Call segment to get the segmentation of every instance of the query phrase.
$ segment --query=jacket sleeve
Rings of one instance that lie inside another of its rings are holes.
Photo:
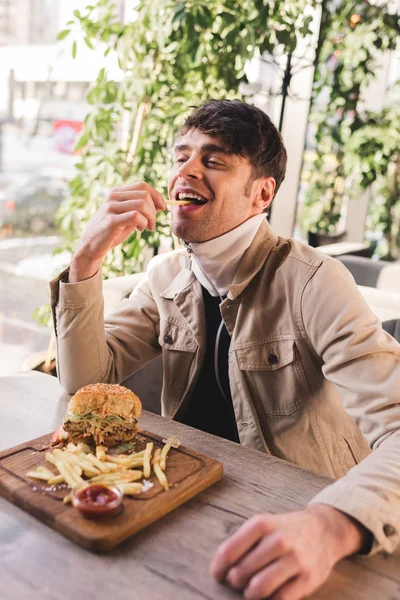
[[[302,318],[308,338],[322,360],[324,376],[336,386],[342,399],[344,409],[354,419],[373,451],[343,477],[320,492],[312,501],[330,505],[353,517],[371,531],[374,537],[371,554],[381,550],[392,552],[400,542],[400,345],[383,330],[378,319],[370,309],[359,292],[353,278],[344,266],[336,260],[328,259],[315,271],[303,291],[302,304]]]
[[[152,296],[147,278],[137,286],[128,299],[122,301],[116,311],[104,321],[104,304],[102,290],[102,271],[100,270],[90,279],[74,284],[66,283],[68,269],[50,283],[52,308],[57,350],[57,367],[60,383],[67,393],[73,394],[81,387],[90,383],[98,382],[119,383],[158,356],[160,349],[158,342],[159,318],[157,306]]]

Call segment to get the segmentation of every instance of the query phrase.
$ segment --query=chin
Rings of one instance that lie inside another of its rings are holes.
[[[172,230],[175,236],[187,243],[201,243],[218,236],[221,234],[210,235],[210,232],[206,233],[207,232],[194,231],[194,228],[182,225],[181,227],[177,226],[173,226]]]

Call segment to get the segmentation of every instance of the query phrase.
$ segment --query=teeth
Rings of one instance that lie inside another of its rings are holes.
[[[188,192],[181,192],[177,194],[177,196],[178,200],[182,200],[186,198],[189,199],[194,199],[200,201],[198,202],[206,203],[207,201],[206,199],[196,194]]]

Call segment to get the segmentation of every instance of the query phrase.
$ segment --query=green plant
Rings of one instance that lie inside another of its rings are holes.
[[[267,51],[294,52],[300,38],[309,34],[311,19],[306,10],[309,4],[306,0],[187,0],[140,0],[132,21],[122,24],[119,20],[117,8],[111,0],[100,0],[81,11],[75,10],[73,19],[59,35],[59,40],[75,35],[72,45],[72,56],[78,55],[81,39],[90,48],[115,56],[121,71],[121,82],[111,80],[105,68],[101,69],[87,99],[91,108],[85,120],[85,126],[76,148],[82,152],[82,159],[77,165],[78,174],[70,183],[71,195],[61,206],[58,216],[59,227],[67,242],[60,250],[67,248],[72,251],[86,224],[104,198],[105,190],[136,180],[145,180],[165,195],[171,147],[175,133],[190,106],[199,104],[210,98],[239,98],[239,83],[246,81],[245,62],[257,53]],[[155,232],[133,233],[125,243],[111,251],[104,261],[104,272],[107,277],[134,272],[143,268],[143,248],[158,249],[162,236],[170,236],[167,213],[159,213]]]
[[[363,123],[347,141],[344,145],[344,156],[343,165],[347,176],[352,178],[363,189],[373,186],[372,200],[367,221],[371,236],[377,247],[377,255],[387,260],[394,260],[400,257],[400,102],[399,87],[387,105],[380,113],[369,113],[363,116]]]
[[[363,105],[364,94],[376,71],[378,57],[382,51],[395,49],[400,30],[398,13],[391,11],[385,2],[373,4],[363,0],[344,2],[323,1],[322,6],[322,18],[317,67],[315,73],[310,121],[315,133],[316,157],[309,169],[308,186],[301,221],[303,231],[314,230],[330,233],[335,232],[340,218],[343,199],[348,191],[349,184],[356,185],[354,177],[350,180],[345,167],[345,155],[350,149],[349,142],[360,128],[364,126],[368,117],[365,113]]]

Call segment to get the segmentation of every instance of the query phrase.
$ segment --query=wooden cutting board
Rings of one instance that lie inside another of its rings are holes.
[[[63,504],[62,500],[68,490],[51,489],[46,482],[36,481],[26,477],[26,473],[40,465],[50,466],[45,459],[45,454],[49,449],[51,433],[0,453],[0,495],[34,516],[80,545],[94,552],[103,552],[111,549],[126,539],[184,503],[222,478],[223,474],[223,467],[221,463],[206,456],[181,446],[177,449],[171,448],[167,459],[166,475],[170,484],[170,490],[164,490],[153,473],[150,480],[154,485],[148,491],[132,497],[124,497],[123,508],[119,515],[96,521],[87,519],[76,509],[69,504]],[[165,445],[161,437],[140,429],[136,437],[135,452],[145,448],[147,442],[154,442],[154,449]]]

